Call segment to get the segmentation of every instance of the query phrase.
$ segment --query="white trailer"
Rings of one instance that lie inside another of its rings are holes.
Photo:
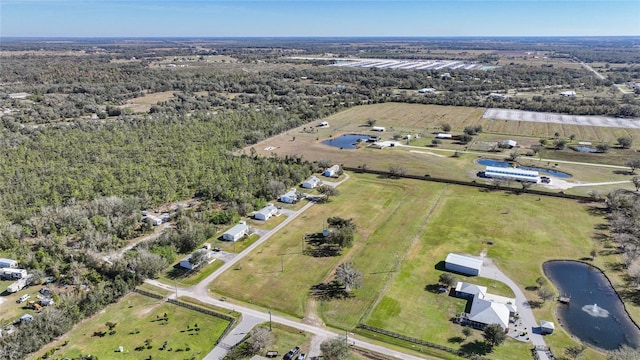
[[[27,283],[27,277],[20,279],[13,283],[8,286],[6,290],[9,293],[14,293],[19,291],[26,287]]]

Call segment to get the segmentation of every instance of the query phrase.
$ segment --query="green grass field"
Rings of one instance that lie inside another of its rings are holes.
[[[441,271],[435,268],[450,252],[477,254],[485,250],[490,258],[522,288],[535,285],[535,279],[542,275],[542,262],[552,259],[578,259],[586,257],[595,246],[596,227],[606,221],[593,206],[563,199],[514,194],[506,192],[489,192],[474,188],[407,180],[395,180],[360,174],[351,174],[352,178],[340,187],[341,194],[328,203],[315,205],[289,226],[243,260],[239,269],[229,271],[210,286],[213,292],[259,306],[275,309],[300,318],[304,316],[311,286],[330,279],[334,266],[348,259],[364,274],[364,286],[354,291],[352,297],[340,300],[320,301],[318,308],[325,324],[338,328],[352,328],[361,323],[448,346],[471,348],[481,336],[479,331],[461,343],[453,340],[460,337],[462,328],[449,320],[464,309],[465,301],[429,291],[429,285],[436,284]],[[339,257],[317,258],[301,254],[301,239],[304,234],[319,231],[327,216],[353,217],[358,229],[355,245]],[[487,356],[493,359],[525,358],[529,356],[529,345],[514,341],[509,341]],[[490,292],[505,296],[514,296],[506,285],[482,278],[465,278],[458,276],[462,280],[487,286]],[[564,348],[576,343],[560,328],[555,335],[547,337],[552,348],[561,355]],[[549,301],[534,312],[537,318],[553,319],[553,302]],[[603,359],[601,354],[589,349],[584,356],[589,359]],[[610,256],[599,256],[596,261],[602,264],[617,260]],[[396,253],[401,261],[398,271],[394,271]],[[538,300],[535,291],[527,291],[530,300]]]
[[[431,188],[416,189],[401,182],[390,183],[372,176],[362,176],[359,181],[348,181],[340,186],[340,191],[350,195],[333,197],[330,203],[314,205],[285,229],[240,262],[237,270],[229,271],[210,285],[213,292],[233,298],[267,307],[277,308],[286,313],[299,317],[304,316],[305,306],[311,287],[324,281],[334,267],[342,261],[339,257],[315,257],[302,252],[304,234],[320,232],[324,221],[331,216],[353,217],[358,229],[356,236],[357,244],[352,248],[343,251],[343,258],[349,258],[364,272],[366,277],[371,276],[372,281],[386,281],[395,263],[395,251],[402,252],[411,241],[411,237],[399,238],[392,231],[378,232],[379,223],[391,221],[397,226],[414,227],[421,223],[410,216],[416,207],[427,206],[442,185],[435,185]],[[376,298],[374,293],[373,298],[355,297],[364,302],[357,307],[365,306]],[[374,193],[376,201],[360,201],[369,198]],[[358,319],[357,315],[348,322],[355,325]],[[364,294],[366,289],[357,291]],[[306,244],[305,250],[311,250]]]
[[[131,293],[95,316],[77,325],[72,331],[49,345],[29,358],[38,359],[50,349],[58,349],[53,356],[60,358],[66,357],[73,358],[82,354],[91,354],[101,359],[142,359],[151,356],[155,359],[202,358],[214,347],[215,342],[229,323],[227,321],[134,293]],[[117,323],[114,329],[116,333],[112,335],[94,336],[95,332],[108,331],[107,322]],[[150,340],[150,349],[134,350],[140,346],[144,346],[146,339]],[[124,347],[124,353],[115,352],[120,345]],[[162,320],[166,312],[169,321]],[[160,349],[166,341],[167,345],[164,350]],[[195,331],[196,324],[200,331]]]
[[[400,267],[400,274],[383,295],[383,299],[365,321],[369,325],[442,344],[449,344],[449,339],[461,335],[461,327],[452,323],[450,319],[463,309],[466,302],[461,300],[424,290],[426,285],[436,284],[440,271],[433,266],[450,252],[478,254],[486,248],[489,257],[522,288],[534,285],[536,277],[543,276],[541,266],[544,261],[557,258],[578,259],[587,256],[594,245],[592,235],[596,224],[603,221],[602,217],[589,215],[589,206],[566,200],[547,198],[537,201],[537,197],[502,193],[483,192],[472,188],[450,187],[417,243]],[[499,347],[491,358],[501,359],[520,358],[527,355],[525,346],[513,341]],[[566,335],[559,332],[551,337],[560,344],[572,343]],[[535,292],[527,292],[531,300],[538,300]],[[466,282],[481,283],[474,278],[466,278]],[[489,284],[485,283],[491,293],[495,290]],[[558,247],[562,248],[562,255],[558,254]],[[487,241],[492,241],[495,245],[487,245]]]

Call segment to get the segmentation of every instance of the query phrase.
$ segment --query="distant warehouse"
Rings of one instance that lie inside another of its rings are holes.
[[[484,175],[490,178],[506,179],[536,183],[540,180],[538,171],[519,169],[521,168],[499,167],[487,166]]]

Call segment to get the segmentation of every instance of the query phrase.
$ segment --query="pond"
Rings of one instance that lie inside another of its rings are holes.
[[[580,152],[584,152],[595,153],[599,151],[595,148],[593,148],[582,146],[578,146],[573,148],[575,149],[575,150]]]
[[[343,135],[337,138],[328,140],[322,141],[323,144],[342,149],[356,149],[355,144],[361,139],[368,142],[371,138],[367,135],[351,134],[346,134],[348,135]]]
[[[557,316],[568,332],[585,342],[601,349],[610,350],[616,349],[625,344],[634,348],[640,347],[640,330],[631,320],[625,310],[623,304],[608,280],[600,270],[587,264],[573,261],[550,261],[543,265],[543,271],[556,287],[561,295],[570,296],[570,304],[557,304]]]
[[[518,169],[537,171],[544,174],[554,176],[560,178],[570,178],[571,176],[570,174],[559,171],[541,168],[524,166],[517,166]],[[489,159],[481,159],[476,162],[480,165],[499,167],[512,167],[510,162],[506,161],[501,161]]]

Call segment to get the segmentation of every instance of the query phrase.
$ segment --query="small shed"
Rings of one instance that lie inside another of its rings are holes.
[[[340,166],[338,165],[333,165],[325,170],[323,175],[327,177],[331,177],[336,175],[340,170]]]
[[[329,123],[327,121],[323,121],[321,122],[316,126],[319,127],[329,127]]]
[[[278,214],[278,209],[272,204],[268,204],[267,206],[255,212],[254,213],[254,218],[257,220],[267,221],[269,218]]]
[[[441,139],[452,139],[452,134],[444,133],[438,133],[436,136],[436,138]]]
[[[446,258],[445,263],[445,268],[448,270],[460,273],[475,276],[479,276],[483,263],[482,259],[477,258],[468,256],[461,255],[453,253],[449,253]]]
[[[320,185],[320,179],[314,176],[311,177],[304,182],[301,185],[303,188],[312,189]]]
[[[564,91],[560,93],[561,96],[566,97],[574,97],[576,96],[576,92],[574,91]]]
[[[372,128],[372,132],[373,131],[383,132],[387,130],[386,129],[385,127],[377,126],[373,126]]]
[[[418,90],[419,93],[435,93],[436,91],[436,89],[434,88],[423,88]]]
[[[551,334],[553,333],[555,329],[555,325],[554,323],[549,321],[541,320],[540,323],[540,330],[541,334]]]
[[[5,258],[0,258],[0,268],[16,268],[18,267],[18,263],[16,260]]]
[[[33,316],[29,314],[25,314],[20,317],[20,322],[28,322],[33,321]]]
[[[298,199],[297,192],[295,189],[291,189],[290,191],[282,195],[280,195],[279,200],[281,202],[290,204],[295,203]]]
[[[234,241],[234,242],[242,238],[243,236],[248,235],[249,231],[249,226],[243,221],[241,222],[225,232],[222,237],[225,240],[230,241]]]

